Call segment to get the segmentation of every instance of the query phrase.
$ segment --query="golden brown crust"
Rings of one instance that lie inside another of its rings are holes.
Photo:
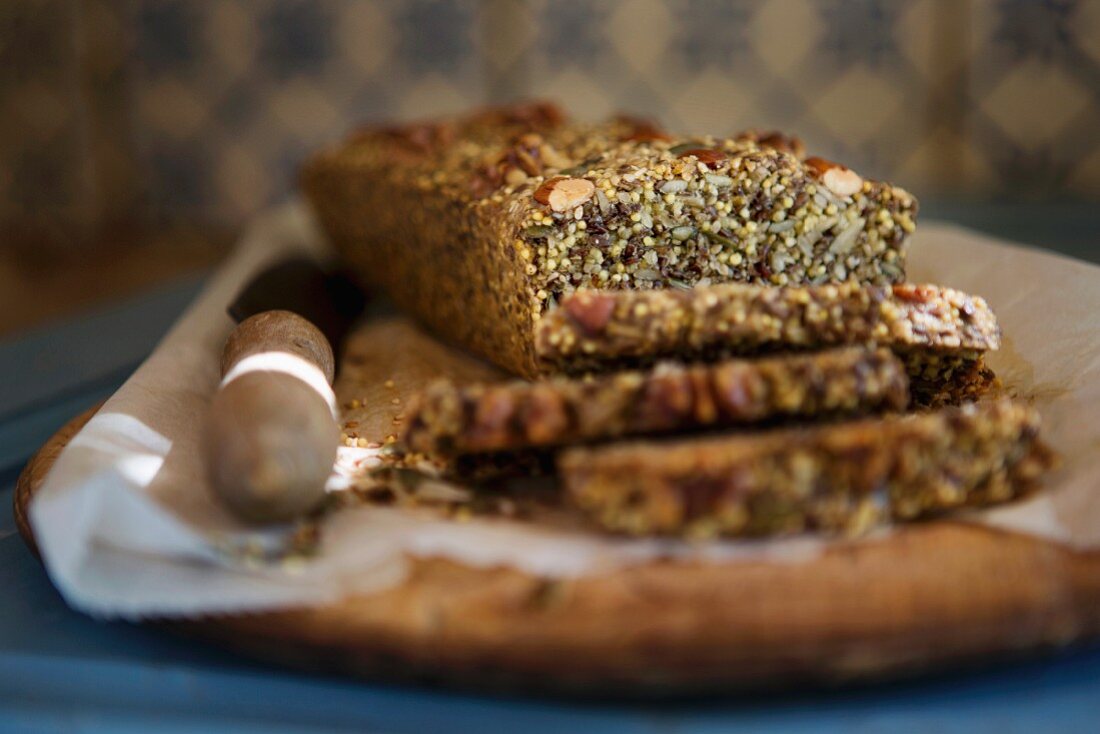
[[[558,461],[563,483],[572,503],[607,529],[635,534],[772,535],[815,529],[830,532],[854,533],[891,519],[908,520],[962,506],[1003,502],[1026,492],[1052,463],[1051,453],[1038,441],[1039,419],[1037,412],[1022,404],[1004,400],[983,404],[969,404],[916,415],[895,416],[755,434],[668,442],[647,442],[565,450]]]
[[[646,122],[620,119],[594,126],[569,123],[549,105],[492,110],[452,120],[366,130],[339,148],[317,155],[304,170],[303,185],[322,223],[344,257],[366,281],[383,287],[397,303],[439,334],[525,377],[538,373],[533,332],[535,321],[562,296],[578,288],[645,289],[734,281],[774,284],[852,280],[889,283],[903,279],[906,240],[914,225],[916,201],[903,190],[853,175],[840,187],[787,150],[792,141],[706,137],[680,142]]]
[[[428,387],[407,413],[403,442],[410,450],[436,454],[454,454],[503,451],[595,441],[631,435],[753,424],[787,418],[902,410],[908,405],[908,382],[903,364],[890,351],[850,348],[820,353],[745,360],[731,360],[708,365],[661,364],[649,371],[629,371],[586,379],[561,378],[543,382],[516,382],[462,386],[444,380]]]

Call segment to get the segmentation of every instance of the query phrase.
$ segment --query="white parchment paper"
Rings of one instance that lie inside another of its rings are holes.
[[[149,358],[62,452],[30,510],[31,519],[48,572],[71,606],[93,614],[118,617],[181,616],[326,603],[401,582],[409,556],[448,556],[476,566],[512,566],[531,573],[557,577],[605,572],[660,556],[722,561],[746,557],[779,563],[799,563],[820,553],[823,542],[813,536],[775,541],[690,543],[609,538],[581,531],[498,518],[455,522],[428,511],[390,507],[353,507],[333,513],[322,524],[319,552],[309,560],[291,564],[245,560],[235,549],[260,546],[277,539],[280,529],[261,534],[237,524],[208,494],[197,449],[206,403],[218,383],[219,354],[232,325],[224,309],[247,279],[270,261],[298,251],[325,257],[325,246],[306,209],[292,204],[263,217],[252,226],[235,253]],[[911,256],[911,280],[942,283],[987,296],[1007,333],[1005,348],[990,361],[1013,391],[1041,407],[1047,439],[1064,455],[1063,466],[1044,492],[1031,500],[964,518],[1038,535],[1082,548],[1100,547],[1100,284],[1100,268],[1000,243],[956,228],[922,222]],[[486,367],[453,355],[422,335],[391,338],[409,325],[384,324],[360,332],[360,347],[389,360],[403,395],[434,372],[461,372],[475,377]],[[361,390],[366,401],[387,398],[376,383]],[[342,451],[342,460],[355,460],[355,449]]]

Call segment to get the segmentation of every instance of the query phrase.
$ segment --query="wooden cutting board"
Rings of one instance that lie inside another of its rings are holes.
[[[542,579],[507,569],[478,569],[440,560],[413,560],[409,579],[393,589],[323,607],[159,624],[213,641],[256,658],[313,670],[348,673],[383,680],[406,679],[439,681],[456,686],[594,695],[661,696],[822,684],[895,676],[1049,650],[1100,635],[1100,553],[1077,553],[1033,538],[947,521],[910,526],[882,539],[833,547],[814,561],[786,564],[746,561],[713,564],[652,562],[604,576],[565,581]],[[27,506],[62,448],[91,416],[92,411],[72,420],[40,449],[21,474],[14,494],[15,517],[22,536],[33,550],[35,541],[26,520]]]

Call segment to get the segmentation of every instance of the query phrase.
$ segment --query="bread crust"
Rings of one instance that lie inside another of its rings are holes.
[[[535,324],[562,297],[579,288],[639,290],[739,281],[779,285],[850,280],[886,284],[903,280],[906,244],[918,209],[914,198],[900,188],[864,179],[842,167],[800,159],[801,148],[783,136],[750,134],[726,138],[673,136],[635,120],[614,119],[596,126],[570,123],[550,104],[532,104],[481,111],[455,119],[365,129],[338,147],[315,156],[303,170],[303,189],[343,258],[367,283],[383,288],[396,303],[440,335],[522,376],[533,377],[543,370],[535,349]],[[842,186],[832,181],[843,171]]]

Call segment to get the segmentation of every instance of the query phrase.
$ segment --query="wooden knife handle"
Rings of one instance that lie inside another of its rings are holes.
[[[229,336],[223,350],[221,368],[223,377],[238,363],[247,357],[266,352],[282,352],[297,356],[317,366],[322,372],[327,382],[331,385],[334,379],[335,361],[332,347],[322,332],[306,319],[292,312],[283,310],[271,310],[254,315],[242,321]]]
[[[307,320],[289,311],[267,311],[244,320],[230,335],[222,355],[223,383],[211,402],[205,433],[204,450],[208,479],[217,496],[240,518],[254,523],[287,522],[313,509],[324,498],[326,481],[331,473],[340,440],[331,385],[335,366],[332,348],[323,334]]]

